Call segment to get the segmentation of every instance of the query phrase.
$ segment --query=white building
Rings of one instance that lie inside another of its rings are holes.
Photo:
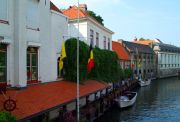
[[[162,43],[155,43],[154,46],[154,51],[156,52],[157,58],[157,73],[159,74],[157,74],[159,78],[174,76],[177,76],[179,71],[180,71],[180,48],[175,46]]]
[[[63,11],[64,14],[69,17],[68,34],[69,37],[73,37],[77,38],[79,34],[80,41],[81,40],[82,40],[86,42],[86,44],[90,45],[90,41],[91,42],[93,46],[100,47],[98,48],[112,50],[112,34],[115,34],[111,30],[107,28],[103,25],[101,24],[88,14],[87,10],[87,6],[85,4],[81,4],[80,6],[79,15],[80,19],[79,20],[79,32],[78,29],[78,7],[76,6],[72,6],[66,10]]]
[[[59,51],[60,53],[61,42],[63,39],[63,35],[67,35],[68,29],[68,21],[67,17],[62,14],[58,9],[51,4],[49,0],[0,0],[0,82],[7,82],[13,86],[25,87],[29,84],[33,83],[54,81],[58,78],[57,67],[57,62]]]

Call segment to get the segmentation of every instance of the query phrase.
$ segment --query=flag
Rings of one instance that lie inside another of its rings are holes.
[[[90,46],[90,56],[88,60],[88,65],[87,66],[88,72],[90,72],[94,66],[94,58],[93,54],[92,43]]]
[[[62,46],[60,54],[59,68],[60,72],[63,68],[63,62],[64,64],[63,60],[66,56],[65,44],[63,40],[62,42]]]

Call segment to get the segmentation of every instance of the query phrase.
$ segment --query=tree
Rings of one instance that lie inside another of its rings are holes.
[[[99,22],[100,24],[104,25],[103,21],[104,21],[100,15],[95,15],[97,14],[92,11],[88,11],[88,14]]]
[[[140,41],[151,40],[149,39],[145,39],[141,37],[139,40]]]

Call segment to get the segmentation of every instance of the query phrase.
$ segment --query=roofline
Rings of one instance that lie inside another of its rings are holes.
[[[106,27],[102,25],[98,22],[95,20],[94,19],[94,18],[87,16],[86,17],[82,17],[78,19],[81,20],[88,20],[95,24],[104,30],[112,34],[113,34],[115,33]],[[78,18],[74,18],[76,19],[69,19],[69,22],[77,22]]]
[[[59,15],[68,19],[69,19],[68,16],[67,16],[62,13],[60,13],[54,10],[51,10],[51,14],[52,13]]]

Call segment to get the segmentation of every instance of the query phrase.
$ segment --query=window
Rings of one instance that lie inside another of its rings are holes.
[[[27,52],[27,80],[30,81],[38,81],[38,48],[32,47],[28,47]]]
[[[96,46],[99,47],[99,34],[100,33],[96,32]]]
[[[7,69],[7,46],[3,44],[0,44],[0,82],[6,82],[7,81],[6,77]]]
[[[90,45],[91,43],[93,47],[94,45],[94,32],[91,28],[90,33]]]
[[[108,50],[110,50],[110,38],[108,38]]]
[[[8,12],[8,8],[7,10],[8,6],[8,3],[7,5],[8,1],[9,0],[0,0],[0,20],[1,20],[7,21],[8,17],[7,19]]]
[[[38,17],[39,13],[38,10],[38,6],[39,2],[38,1],[40,0],[28,0],[28,4],[26,5],[28,5],[27,10],[27,24],[28,28],[37,29],[38,27],[38,21],[39,23]]]
[[[106,37],[104,35],[104,49],[106,49]]]

